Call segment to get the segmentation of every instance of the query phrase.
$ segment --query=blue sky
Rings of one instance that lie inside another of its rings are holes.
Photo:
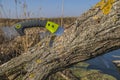
[[[17,18],[17,15],[18,15],[18,18],[25,18],[24,14],[25,10],[28,15],[29,13],[29,17],[33,18],[36,17],[34,18],[45,17],[60,17],[62,13],[61,7],[62,5],[62,0],[21,0],[17,0],[17,7],[16,6],[15,1],[16,0],[0,0],[0,4],[2,4],[3,8],[0,8],[0,14],[2,14],[2,16],[0,16],[0,17],[4,17],[7,18],[5,17],[12,18]],[[64,16],[79,16],[79,15],[87,10],[95,4],[101,0],[64,0]],[[23,8],[23,5],[25,1],[26,1],[27,7],[25,8]],[[17,11],[18,14],[16,15],[16,8],[17,8]],[[26,17],[28,17],[27,15]]]

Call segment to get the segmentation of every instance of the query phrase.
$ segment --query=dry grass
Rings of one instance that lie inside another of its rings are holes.
[[[22,53],[25,52],[27,52],[28,48],[33,46],[39,42],[40,40],[39,32],[38,34],[35,29],[30,29],[32,30],[28,30],[24,31],[26,32],[26,35],[21,37],[16,37],[15,39],[11,40],[7,41],[9,40],[4,39],[4,36],[2,36],[4,40],[5,41],[1,40],[0,43],[0,54],[1,56],[0,57],[1,63],[5,62],[9,60],[14,57],[16,57]],[[30,31],[30,35],[29,33]]]
[[[2,19],[1,17],[0,22],[0,27],[3,26],[11,26],[18,22],[19,22],[27,20],[47,20],[52,21],[56,23],[61,24],[61,18],[38,18],[24,19]],[[76,21],[74,20],[78,17],[67,17],[63,18],[63,24],[69,24],[74,21]]]

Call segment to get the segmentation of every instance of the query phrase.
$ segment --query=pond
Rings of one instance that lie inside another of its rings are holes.
[[[110,52],[101,56],[97,57],[87,61],[86,62],[90,64],[88,67],[88,69],[95,69],[99,70],[104,73],[111,75],[117,78],[117,80],[120,80],[120,73],[117,69],[117,67],[111,62],[115,60],[120,60],[120,57],[117,57],[117,58],[113,56],[120,56],[120,49],[118,50],[116,50],[112,52]]]

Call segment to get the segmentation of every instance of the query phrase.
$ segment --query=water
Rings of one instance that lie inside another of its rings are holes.
[[[0,27],[0,28],[3,32],[4,33],[4,37],[9,40],[10,40],[16,37],[17,36],[19,36],[18,32],[15,30],[14,26],[10,27],[8,26],[4,26],[6,27]]]
[[[118,71],[116,66],[111,62],[114,60],[120,60],[120,58],[119,57],[117,58],[113,56],[120,56],[120,49],[118,50],[114,51],[106,54],[92,59],[87,61],[86,62],[90,64],[88,67],[88,69],[95,69],[99,70],[104,73],[114,76],[116,78],[118,79],[116,80],[120,80],[120,75],[119,71]]]

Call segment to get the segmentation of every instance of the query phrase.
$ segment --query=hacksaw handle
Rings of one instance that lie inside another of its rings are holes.
[[[20,22],[14,25],[16,30],[17,30],[17,31],[21,36],[26,34],[24,32],[24,31],[26,28],[39,27],[45,27],[47,22],[46,20],[30,20],[26,21]]]

